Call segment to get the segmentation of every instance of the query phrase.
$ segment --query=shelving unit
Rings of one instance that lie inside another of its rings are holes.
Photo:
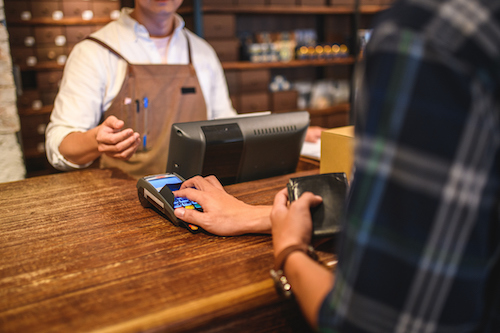
[[[224,70],[249,70],[262,69],[285,68],[308,67],[317,67],[339,65],[353,65],[355,61],[353,56],[350,56],[342,58],[322,59],[306,60],[295,60],[279,62],[254,62],[246,61],[226,62],[222,62],[222,66]]]
[[[318,80],[329,78],[351,79],[352,70],[356,62],[356,48],[354,44],[357,38],[354,22],[356,18],[354,5],[326,5],[329,1],[325,1],[325,5],[319,6],[303,5],[235,5],[239,0],[234,0],[232,4],[214,5],[212,0],[206,5],[204,0],[193,0],[189,2],[185,0],[185,4],[178,12],[185,17],[188,27],[212,44],[221,59],[222,66],[226,73],[233,102],[237,111],[241,113],[257,111],[266,106],[273,111],[280,112],[271,108],[275,105],[272,94],[267,91],[268,84],[255,84],[261,87],[258,91],[251,86],[250,90],[244,88],[234,89],[234,84],[239,85],[238,79],[234,79],[235,73],[240,76],[239,81],[243,80],[246,72],[260,72],[263,78],[279,75],[291,76],[292,79],[311,78]],[[351,53],[349,56],[326,59],[302,60],[296,60],[281,62],[258,62],[226,60],[223,55],[226,50],[220,51],[220,44],[224,41],[213,36],[213,29],[207,26],[205,19],[212,16],[220,18],[235,16],[235,34],[229,37],[225,35],[226,41],[234,43],[243,29],[261,29],[265,31],[276,29],[270,22],[286,20],[292,22],[279,27],[283,30],[297,26],[306,26],[318,30],[318,43],[341,43],[350,44]],[[333,127],[346,125],[350,123],[350,102],[319,109],[307,108],[311,116],[311,124],[326,127]],[[365,16],[371,16],[389,7],[390,1],[379,0],[375,6],[373,1],[360,1],[359,14]],[[253,106],[244,105],[245,101],[251,101]],[[241,95],[248,93],[253,96],[245,98]],[[211,32],[209,37],[205,32],[208,28]],[[266,94],[270,95],[269,100],[265,102]],[[337,20],[341,20],[344,24],[336,24]],[[342,25],[343,32],[336,31]],[[341,34],[349,34],[342,37],[338,40]],[[297,95],[290,94],[290,99]],[[268,70],[270,74],[263,72]]]
[[[57,57],[70,55],[71,47],[91,32],[98,29],[111,21],[111,17],[107,13],[120,8],[121,4],[119,0],[79,1],[51,1],[43,2],[36,0],[26,1],[10,0],[4,0],[6,11],[7,25],[10,36],[11,50],[14,64],[18,70],[20,86],[18,100],[18,112],[21,122],[21,134],[23,150],[28,177],[56,172],[48,162],[45,153],[45,128],[48,123],[53,106],[53,100],[57,92],[58,85],[64,66],[64,61],[57,62]],[[86,10],[93,10],[94,17],[90,19],[83,19],[82,13]],[[63,11],[65,17],[55,20],[53,14],[55,10]],[[55,37],[62,37],[62,42],[56,42]],[[22,12],[30,14],[22,19]],[[32,57],[31,61],[26,61],[28,57]]]
[[[354,11],[353,6],[303,6],[305,5],[297,6],[263,5],[228,5],[224,6],[216,5],[202,5],[201,8],[202,13],[220,13],[243,14],[301,14],[317,14],[321,15],[334,14],[353,14]],[[387,5],[360,5],[360,14],[374,14],[389,7]],[[195,10],[196,6],[185,6],[179,9],[179,14],[190,14]]]

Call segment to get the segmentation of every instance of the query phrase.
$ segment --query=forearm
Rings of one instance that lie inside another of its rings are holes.
[[[322,303],[326,296],[333,286],[334,280],[334,275],[309,257],[304,252],[296,251],[289,255],[285,263],[284,272],[292,287],[292,290],[307,320],[313,328],[317,328],[317,324],[318,314]]]
[[[62,141],[59,147],[59,150],[66,160],[79,165],[83,165],[91,162],[98,158],[101,154],[98,150],[97,140],[96,139],[97,127],[84,132],[73,132],[67,135]]]
[[[240,234],[250,233],[271,234],[272,227],[270,217],[270,213],[273,206],[249,206],[251,207],[248,212],[244,215],[243,219],[242,224],[246,225],[245,230]]]

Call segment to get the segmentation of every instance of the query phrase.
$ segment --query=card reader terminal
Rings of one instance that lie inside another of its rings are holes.
[[[137,184],[138,196],[142,206],[145,207],[153,207],[168,218],[174,225],[185,227],[191,232],[196,233],[203,230],[200,227],[183,221],[177,218],[174,213],[175,208],[183,207],[187,209],[194,209],[199,211],[203,211],[201,207],[198,203],[182,197],[175,197],[172,191],[175,191],[179,189],[184,180],[181,176],[175,173],[166,173],[164,174],[158,174],[144,177],[138,180]]]

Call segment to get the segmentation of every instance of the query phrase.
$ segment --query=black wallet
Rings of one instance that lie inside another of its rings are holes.
[[[329,237],[333,236],[340,231],[341,225],[341,221],[344,209],[347,189],[347,178],[345,173],[328,173],[323,174],[293,178],[289,179],[287,186],[288,190],[289,201],[291,202],[299,198],[301,194],[307,191],[320,196],[324,199],[320,205],[311,208],[311,212],[313,224],[313,237]]]

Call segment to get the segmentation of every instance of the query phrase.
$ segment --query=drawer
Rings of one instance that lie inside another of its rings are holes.
[[[269,5],[289,5],[293,6],[297,4],[297,1],[301,1],[299,0],[269,0]]]
[[[37,60],[35,54],[35,50],[34,48],[22,47],[11,47],[11,54],[13,63],[19,65],[23,65],[34,66],[37,62]]]
[[[235,0],[235,4],[238,5],[265,5],[266,3],[266,1],[264,0]]]
[[[94,27],[90,26],[67,26],[66,29],[66,35],[67,43],[70,44],[75,44],[79,42],[86,37],[92,33],[94,29]]]
[[[35,45],[36,40],[34,36],[34,33],[31,27],[27,26],[8,26],[9,39],[11,46],[22,46],[31,47]]]
[[[238,61],[239,57],[239,48],[240,44],[238,39],[229,39],[225,40],[206,40],[214,49],[218,56],[221,61]]]
[[[54,89],[56,90],[46,90],[40,91],[40,98],[43,105],[53,105],[54,103],[54,101],[58,92],[58,90]]]
[[[94,17],[99,18],[112,18],[112,14],[115,11],[119,11],[120,9],[120,5],[119,1],[111,1],[107,0],[109,1],[95,1],[92,3],[94,15]]]
[[[239,95],[230,95],[231,102],[233,107],[237,112],[241,109],[240,104],[240,100]]]
[[[40,94],[38,90],[24,90],[23,89],[22,94],[23,95],[17,96],[17,104],[19,108],[33,108],[34,104],[40,103],[41,99]]]
[[[260,93],[246,93],[240,95],[240,108],[239,113],[247,113],[261,111],[269,111],[269,94],[266,92],[262,92]]]
[[[36,78],[38,90],[53,90],[58,89],[60,82],[62,78],[63,73],[62,69],[57,71],[43,71],[37,72]]]
[[[228,91],[230,95],[235,95],[239,93],[240,91],[240,83],[239,81],[240,77],[239,72],[235,71],[225,71],[226,82],[227,82],[228,87]]]
[[[340,6],[354,6],[355,4],[355,0],[328,0],[330,1],[330,5],[333,6],[339,5]]]
[[[298,92],[295,90],[289,90],[287,91],[280,91],[274,92],[270,94],[270,107],[272,111],[293,111],[297,110],[297,104]]]
[[[261,70],[248,70],[239,72],[240,76],[239,83],[240,81],[240,91],[243,93],[260,91],[267,92],[271,77],[270,71],[266,69]]]
[[[35,1],[31,3],[31,6],[32,14],[34,18],[52,18],[54,13],[54,12],[62,10],[61,9],[61,2],[55,1]]]
[[[298,0],[298,4],[300,5],[309,6],[325,6],[326,4],[326,0]]]
[[[40,115],[36,115],[20,116],[21,126],[21,130],[23,138],[23,143],[31,148],[36,148],[39,142],[45,142],[45,131],[46,127],[49,122],[50,118],[50,114],[42,114]]]
[[[58,46],[40,47],[40,46],[36,48],[35,54],[39,62],[54,61],[56,61],[59,56],[66,55],[66,48],[62,46]]]
[[[204,37],[208,39],[213,38],[234,38],[236,35],[236,19],[234,15],[226,14],[217,15],[215,14],[207,14],[203,16],[204,33]]]
[[[233,5],[237,4],[237,0],[203,0],[203,4],[204,6],[221,5]],[[181,6],[184,7],[194,6],[193,5],[193,0],[184,0]]]
[[[55,26],[47,27],[38,26],[34,28],[34,29],[37,45],[47,44],[56,45],[61,44],[61,35],[64,39],[63,46],[66,40],[63,27],[59,26]]]
[[[203,4],[204,6],[209,5],[234,5],[237,0],[203,0]]]
[[[83,1],[79,0],[81,1],[69,1],[71,2],[66,1],[62,2],[62,10],[64,14],[64,17],[76,17],[83,18],[82,14],[86,11],[92,10],[92,6],[91,8],[92,3],[88,1]]]
[[[28,1],[18,0],[20,1],[4,1],[4,6],[5,16],[9,18],[18,19],[29,20],[32,16],[32,12],[30,2]]]

